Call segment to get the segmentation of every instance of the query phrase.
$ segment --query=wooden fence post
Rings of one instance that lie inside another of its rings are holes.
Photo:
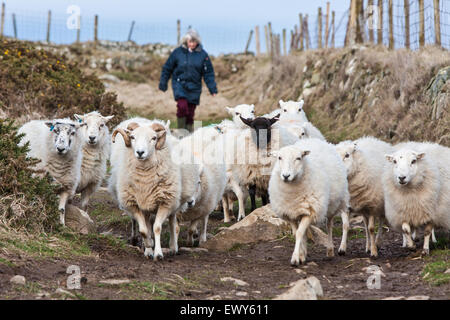
[[[14,38],[17,39],[17,30],[16,17],[14,13],[12,15],[13,22]]]
[[[261,52],[260,51],[260,37],[259,26],[255,26],[255,41],[256,51],[256,55],[258,55],[259,56]]]
[[[247,43],[246,44],[245,51],[243,52],[248,53],[248,49],[251,42],[252,36],[254,31],[253,30],[252,28],[250,31],[250,32]]]
[[[0,32],[0,38],[3,37],[4,31],[5,15],[5,3],[2,3],[1,19]]]
[[[304,32],[303,19],[303,15],[301,14],[299,14],[300,23],[299,28],[299,48],[302,52],[304,49]]]
[[[317,44],[317,48],[320,49],[322,48],[322,9],[320,6],[318,9],[318,33]]]
[[[383,43],[383,0],[378,0],[378,12],[377,35],[377,41],[378,45],[382,45]]]
[[[286,29],[284,29],[282,30],[283,42],[283,55],[285,55],[286,57],[287,53],[286,40]]]
[[[440,20],[439,1],[440,0],[434,0],[434,16],[435,34],[435,42],[437,46],[441,46],[441,39]]]
[[[356,27],[357,13],[357,1],[359,0],[351,0],[350,9],[350,16],[348,21],[346,34],[345,39],[345,46],[353,45],[355,42]]]
[[[50,41],[50,37],[51,21],[51,9],[50,11],[49,9],[48,14],[47,29],[46,42],[49,43]]]
[[[95,15],[94,24],[94,41],[97,42],[98,42],[98,15]]]
[[[268,26],[266,25],[264,26],[265,36],[266,50],[266,54],[270,55],[270,45],[268,31]]]
[[[131,41],[132,33],[134,28],[135,22],[136,21],[132,21],[132,22],[129,33],[128,37],[128,41]]]
[[[335,46],[335,11],[332,11],[331,26],[332,31],[331,32],[331,42],[330,46],[334,48]]]
[[[362,0],[356,0],[356,22],[355,29],[356,27],[355,39],[356,43],[363,43],[364,41],[364,24],[363,26],[364,20],[364,6],[363,8],[364,1]]]
[[[388,6],[389,24],[389,49],[393,50],[394,48],[394,44],[393,25],[393,0],[389,0],[388,2]]]
[[[405,24],[405,47],[408,49],[410,49],[410,15],[409,4],[409,0],[404,0],[404,6]]]
[[[424,47],[425,43],[425,25],[424,10],[424,0],[419,0],[419,17],[420,21],[419,34],[419,40],[420,48]]]
[[[269,50],[271,58],[272,56],[273,58],[274,48],[274,42],[272,30],[271,22],[268,22],[268,28],[269,42],[269,46],[270,50]]]
[[[308,23],[308,14],[306,14],[304,20],[304,26],[305,44],[306,50],[309,50],[310,42],[309,28]]]
[[[372,45],[374,42],[374,38],[373,23],[374,15],[373,4],[373,0],[368,0],[368,12],[370,15],[369,17],[368,15],[369,23],[368,29],[369,35],[369,41]]]
[[[77,29],[76,42],[79,43],[80,41],[81,24],[81,15],[79,14],[77,18]]]
[[[177,19],[177,45],[180,44],[181,36],[181,23],[180,19]]]
[[[325,48],[329,47],[328,46],[329,32],[329,25],[330,7],[330,2],[327,2],[326,11],[326,15],[325,22],[326,20],[325,33]]]

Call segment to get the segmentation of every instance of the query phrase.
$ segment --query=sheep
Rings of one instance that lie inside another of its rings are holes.
[[[242,117],[246,119],[254,119],[255,117],[254,105],[242,104],[238,105],[234,107],[235,108],[227,107],[226,108],[228,112],[232,117],[233,121],[235,124],[237,128],[244,129],[245,127],[244,123],[241,121],[240,117]]]
[[[104,117],[99,113],[95,111],[84,115],[74,114],[75,119],[79,120],[84,143],[82,149],[83,157],[81,167],[80,180],[76,192],[81,194],[81,209],[86,210],[90,197],[100,186],[106,174],[106,162],[110,154],[110,137],[108,128],[105,124],[115,116],[113,115]]]
[[[381,179],[385,162],[384,155],[394,151],[392,145],[372,137],[364,137],[354,141],[344,141],[338,144],[336,148],[346,168],[348,184],[350,195],[350,206],[353,211],[362,215],[365,224],[366,238],[366,252],[370,252],[371,257],[378,257],[378,248],[381,238],[384,215],[384,199],[382,179]],[[375,219],[379,219],[379,225],[378,232],[375,239]]]
[[[396,230],[401,230],[408,247],[412,249],[416,247],[411,237],[412,228],[425,226],[424,239],[422,254],[429,255],[429,242],[433,227],[441,227],[450,230],[450,216],[449,212],[450,202],[450,169],[449,165],[450,157],[450,149],[433,143],[424,143],[410,142],[395,146],[395,153],[385,155],[388,163],[383,173],[383,188],[385,200],[385,215],[390,225]]]
[[[111,162],[112,170],[109,182],[109,190],[118,201],[121,208],[132,215],[133,219],[137,221],[140,233],[145,247],[144,256],[151,257],[155,260],[163,258],[160,240],[162,225],[165,220],[169,218],[170,240],[170,251],[175,254],[178,250],[176,224],[176,210],[180,207],[181,185],[181,178],[180,167],[172,161],[170,141],[166,140],[167,132],[165,127],[161,124],[144,119],[134,118],[123,122],[116,127],[112,135],[112,143]],[[152,224],[155,241],[154,252],[153,253]]]
[[[279,100],[280,108],[273,110],[269,114],[263,115],[263,117],[272,118],[278,115],[282,123],[284,119],[292,122],[296,119],[296,122],[300,124],[304,122],[309,122],[303,109],[304,100],[300,100],[299,102],[291,101],[287,101]]]
[[[258,117],[253,120],[240,118],[249,128],[244,130],[232,139],[227,139],[227,161],[236,173],[236,178],[243,186],[248,187],[251,200],[252,211],[256,209],[255,197],[258,192],[261,196],[263,205],[268,204],[267,189],[271,170],[273,166],[273,162],[268,153],[287,145],[294,144],[299,139],[282,127],[271,129],[272,125],[278,121],[278,117],[270,118]]]
[[[184,165],[198,164],[201,166],[200,175],[200,187],[197,191],[195,204],[179,214],[180,220],[190,222],[188,234],[188,245],[193,245],[193,236],[199,222],[201,224],[201,228],[199,240],[200,244],[207,240],[206,235],[208,219],[210,214],[214,209],[220,200],[224,192],[227,179],[226,174],[226,168],[224,160],[224,141],[223,136],[214,127],[205,127],[197,130],[191,135],[182,139],[178,146],[186,152],[187,158],[180,157]]]
[[[298,265],[305,262],[307,253],[306,242],[306,233],[311,224],[323,224],[327,219],[328,225],[329,246],[327,250],[327,256],[333,256],[334,252],[332,239],[333,217],[340,211],[344,225],[348,225],[348,217],[349,195],[345,168],[333,145],[318,139],[304,139],[291,146],[282,147],[279,151],[272,153],[277,159],[269,181],[269,193],[272,209],[280,218],[290,223],[296,239],[295,248],[291,260],[291,265]],[[339,251],[343,255],[346,250],[347,235],[344,231]]]
[[[25,134],[22,138],[19,144],[24,145],[28,140],[31,145],[27,156],[42,160],[35,166],[38,171],[49,173],[57,183],[61,185],[58,208],[60,213],[60,222],[64,227],[65,223],[65,210],[67,202],[72,199],[80,180],[80,174],[82,159],[82,136],[80,132],[78,124],[69,119],[56,119],[51,121],[36,120],[30,121],[19,128],[18,133]]]
[[[309,138],[316,138],[321,140],[326,141],[326,140],[322,134],[312,123],[308,122],[304,122],[300,124],[290,124],[286,125],[285,123],[281,123],[281,119],[277,124],[284,125],[285,128],[300,139]]]

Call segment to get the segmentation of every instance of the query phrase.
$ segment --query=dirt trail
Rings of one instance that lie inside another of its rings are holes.
[[[325,299],[378,299],[394,296],[426,295],[434,299],[450,299],[450,283],[432,287],[423,280],[421,274],[426,261],[416,254],[401,247],[401,235],[391,231],[385,232],[379,258],[373,261],[364,253],[365,240],[359,236],[360,224],[350,232],[347,256],[326,258],[323,247],[308,244],[308,265],[293,269],[289,264],[294,245],[292,238],[286,237],[274,241],[238,246],[227,252],[183,252],[175,256],[166,256],[163,261],[156,262],[146,259],[138,248],[129,246],[117,247],[105,238],[94,236],[89,242],[91,254],[85,257],[37,259],[20,255],[8,255],[11,265],[0,264],[0,299],[35,299],[47,293],[43,298],[62,298],[53,294],[58,287],[65,288],[67,277],[66,270],[69,265],[80,265],[82,280],[82,289],[76,291],[75,299],[269,299],[285,291],[291,282],[312,275],[319,279],[323,287]],[[115,223],[123,218],[111,199],[104,191],[97,193],[89,208],[89,212],[97,220],[99,233],[106,232],[116,238],[127,238],[130,226],[128,220],[123,223]],[[378,265],[386,276],[381,278],[381,289],[369,290],[366,285],[368,275],[364,269],[371,265]],[[23,274],[32,285],[25,290],[10,284],[9,279],[16,274]],[[223,214],[216,212],[211,215],[208,232],[213,233],[223,225]],[[248,286],[238,287],[230,282],[222,282],[219,278],[229,276],[248,282]],[[117,285],[103,284],[99,281],[109,279],[127,279],[130,283]],[[163,229],[163,248],[168,246],[167,227]],[[182,228],[179,245],[184,246],[186,231]],[[334,237],[335,247],[339,245],[340,237]],[[304,275],[299,274],[298,270],[305,271]],[[107,220],[116,222],[103,223]]]

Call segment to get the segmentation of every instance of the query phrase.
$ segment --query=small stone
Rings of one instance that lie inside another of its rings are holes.
[[[298,274],[302,276],[306,276],[308,274],[306,272],[300,269],[295,269],[295,272]]]
[[[47,292],[40,292],[36,295],[36,299],[41,299],[50,297],[50,294]]]
[[[222,297],[219,295],[212,295],[214,296],[210,296],[205,299],[207,300],[222,300]]]
[[[234,282],[235,285],[242,286],[246,286],[250,285],[246,282],[242,280],[231,277],[224,277],[219,279],[223,282],[227,281],[231,281]]]
[[[340,285],[335,288],[339,289],[343,289],[344,287]]]
[[[447,274],[450,274],[450,268],[448,269],[443,273]]]
[[[401,276],[406,277],[404,276],[408,276],[408,274],[406,273],[401,273]]]
[[[388,297],[381,299],[384,300],[405,300],[405,297],[403,296],[395,296],[397,297],[391,296],[393,297]]]
[[[21,285],[25,285],[26,281],[25,277],[20,275],[17,275],[13,276],[10,280],[10,282],[13,284]]]
[[[408,300],[430,300],[430,298],[431,297],[422,295],[419,295],[415,296],[411,296],[405,299]]]
[[[254,294],[261,294],[261,291],[257,290],[253,291]]]
[[[130,280],[126,279],[110,279],[108,280],[103,280],[99,281],[99,283],[104,284],[113,285],[117,285],[126,284],[130,283]]]
[[[318,265],[314,262],[310,262],[306,264],[308,265],[307,266],[313,267],[317,267]]]
[[[386,263],[385,265],[387,268],[391,268],[392,267],[390,263]]]
[[[242,296],[243,297],[248,295],[248,293],[243,291],[239,291],[235,293],[237,297],[238,296]]]
[[[55,292],[55,293],[59,294],[66,295],[72,298],[75,298],[76,296],[70,292],[61,288],[57,288]]]

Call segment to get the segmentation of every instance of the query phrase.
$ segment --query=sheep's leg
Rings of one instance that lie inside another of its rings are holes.
[[[249,193],[251,201],[251,211],[253,212],[256,208],[256,187],[255,185],[251,185],[250,187],[249,185]]]
[[[308,216],[303,216],[299,224],[295,234],[296,240],[295,244],[295,248],[291,258],[291,265],[295,265],[297,266],[301,263],[305,263],[306,259],[306,250],[305,235],[307,230],[311,223],[311,218]]]
[[[368,221],[367,217],[363,214],[362,216],[364,224],[365,231],[366,243],[366,250],[365,248],[366,253],[369,253],[370,247],[369,235],[368,228]]]
[[[432,233],[433,227],[431,223],[429,223],[425,226],[424,235],[424,243],[423,248],[422,255],[429,255],[430,249],[429,251],[429,246],[430,238]]]
[[[343,230],[341,242],[338,252],[339,255],[345,255],[347,247],[348,233],[350,225],[349,224],[349,214],[347,210],[343,210],[341,211],[342,225],[342,230]]]
[[[411,237],[411,228],[409,224],[405,222],[402,225],[403,236],[404,238],[404,243],[406,242],[407,247],[411,249],[415,249],[416,247],[414,242]]]
[[[70,193],[66,191],[63,191],[60,195],[59,203],[58,207],[60,214],[60,222],[64,227],[65,225],[65,215],[66,205],[68,200],[70,196]]]
[[[131,245],[136,246],[137,246],[138,241],[137,232],[137,225],[136,221],[132,216],[131,221],[131,234],[130,241],[129,241]]]
[[[262,205],[264,206],[268,204],[268,197],[267,193],[265,193],[261,195]]]
[[[229,204],[228,200],[229,196],[226,194],[224,194],[222,198],[222,204],[224,215],[224,223],[227,223],[231,221],[229,213],[229,209],[228,204]]]
[[[412,227],[411,228],[411,238],[414,242],[416,239],[416,228]]]
[[[190,222],[190,225],[188,230],[188,234],[187,245],[193,247],[194,245],[194,234],[196,231],[197,223],[200,221],[198,220],[194,220]]]
[[[178,235],[179,231],[177,231],[177,227],[178,228],[176,215],[175,213],[169,216],[170,240],[170,253],[173,254],[177,254],[178,252]]]
[[[297,235],[296,234],[296,233],[298,226],[297,222],[290,222],[291,227],[293,236]]]
[[[163,259],[163,254],[160,241],[162,226],[163,222],[169,217],[171,213],[169,209],[165,207],[160,206],[158,209],[155,220],[153,226],[153,231],[155,238],[155,249],[154,260]]]
[[[232,180],[232,182],[231,183],[233,192],[234,192],[238,199],[238,203],[239,209],[238,216],[237,220],[239,221],[245,217],[245,197],[241,187],[236,181]]]
[[[436,240],[434,228],[432,228],[431,233],[432,242],[435,243],[437,243],[437,238]]]
[[[381,238],[383,233],[383,229],[384,219],[383,217],[379,217],[379,223],[378,230],[375,241],[377,248],[379,248],[381,244]]]
[[[153,257],[153,252],[151,240],[151,235],[147,226],[147,222],[143,213],[143,212],[136,208],[134,208],[132,213],[134,218],[136,221],[138,225],[139,229],[139,233],[140,233],[143,240],[144,246],[145,247],[144,254],[145,257]]]
[[[368,221],[368,225],[370,244],[370,256],[372,257],[376,257],[378,256],[378,252],[377,247],[375,241],[375,217],[372,215],[370,215]]]
[[[228,199],[228,208],[229,216],[230,220],[234,220],[235,219],[234,214],[234,203],[233,199],[229,194]]]
[[[201,232],[199,238],[199,245],[207,241],[207,227],[209,216],[209,214],[207,214],[201,221]]]
[[[91,195],[95,192],[97,184],[96,183],[92,183],[90,184],[89,184],[82,190],[81,195],[81,209],[85,211],[87,210],[87,208],[90,198]]]
[[[328,232],[328,240],[329,246],[327,249],[327,257],[333,257],[334,255],[333,235],[333,217],[329,218],[328,218],[327,224]]]

